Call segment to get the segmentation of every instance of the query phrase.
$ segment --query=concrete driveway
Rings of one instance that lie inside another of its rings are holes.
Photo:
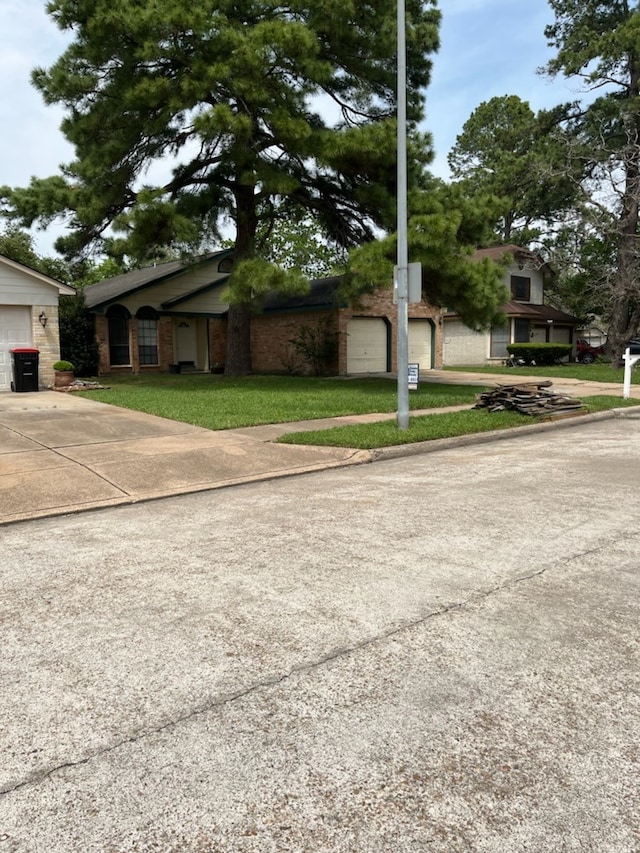
[[[357,461],[358,454],[350,450],[279,445],[233,431],[216,432],[163,418],[123,409],[66,393],[45,391],[28,393],[0,392],[0,523],[132,502],[316,470]]]
[[[639,518],[640,422],[636,413],[623,420],[601,420],[501,441],[157,501],[4,526],[0,570],[0,755],[0,853],[318,853],[579,853],[636,853],[640,848],[640,772]]]

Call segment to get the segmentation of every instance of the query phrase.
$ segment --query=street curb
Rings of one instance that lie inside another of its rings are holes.
[[[371,462],[382,461],[388,459],[398,458],[460,447],[464,447],[526,436],[537,433],[567,428],[587,422],[596,422],[610,419],[628,417],[631,413],[640,414],[640,406],[611,409],[606,411],[582,415],[577,415],[560,420],[484,432],[449,438],[405,444],[370,450]]]

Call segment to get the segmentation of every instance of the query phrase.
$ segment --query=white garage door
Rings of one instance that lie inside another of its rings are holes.
[[[408,333],[409,363],[418,363],[421,371],[431,369],[432,365],[431,354],[431,349],[432,327],[428,320],[420,319],[410,319],[408,325]]]
[[[347,355],[347,370],[348,374],[369,373],[383,373],[387,371],[387,326],[383,319],[377,318],[354,318],[348,322]]]
[[[11,359],[10,350],[15,347],[24,346],[31,346],[32,342],[30,309],[26,307],[0,306],[0,390],[10,388],[11,380]]]

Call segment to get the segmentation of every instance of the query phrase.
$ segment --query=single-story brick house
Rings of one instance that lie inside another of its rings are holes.
[[[54,383],[53,365],[60,357],[58,312],[59,296],[75,294],[74,289],[27,266],[0,255],[0,391],[11,389],[12,369],[11,349],[25,347],[39,349],[38,382],[39,388],[46,388]]]
[[[97,337],[100,347],[100,373],[195,370],[209,372],[225,362],[228,305],[223,298],[233,260],[232,250],[211,253],[192,262],[174,261],[134,271],[91,285],[85,289],[86,306],[95,316]],[[253,371],[266,373],[298,371],[307,372],[310,368],[295,356],[291,343],[303,327],[317,328],[321,323],[338,338],[335,362],[328,371],[339,375],[389,372],[396,368],[396,307],[393,301],[391,287],[362,298],[358,306],[350,306],[338,300],[339,277],[313,281],[309,293],[302,296],[284,298],[273,295],[266,298],[261,310],[252,317],[251,341]],[[441,365],[441,330],[439,309],[422,302],[409,307],[409,361],[419,363],[422,370]]]
[[[498,262],[508,254],[511,259],[504,273],[504,280],[512,298],[500,309],[506,317],[506,322],[487,331],[478,333],[466,326],[454,312],[446,312],[444,316],[443,345],[443,364],[447,366],[464,365],[483,365],[502,360],[508,356],[507,345],[518,342],[576,343],[576,331],[581,325],[580,319],[543,303],[545,284],[555,273],[552,268],[535,252],[513,245],[504,245],[475,251],[474,259],[481,260],[487,258]]]

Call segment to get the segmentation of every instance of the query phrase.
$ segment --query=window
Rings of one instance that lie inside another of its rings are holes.
[[[127,309],[120,305],[110,306],[107,312],[109,347],[109,358],[111,366],[122,366],[130,364],[129,341],[129,319],[130,315]]]
[[[143,307],[136,313],[138,330],[138,345],[139,361],[140,365],[158,365],[158,359],[157,315],[153,308],[147,307]]]
[[[530,301],[531,281],[529,277],[519,276],[511,276],[511,295],[514,300],[526,302]]]
[[[510,342],[509,335],[509,328],[508,324],[503,326],[492,326],[491,333],[490,356],[492,358],[506,358],[508,355],[507,346]]]
[[[528,320],[524,319],[515,319],[514,342],[521,343],[528,343],[530,339],[530,325]]]

